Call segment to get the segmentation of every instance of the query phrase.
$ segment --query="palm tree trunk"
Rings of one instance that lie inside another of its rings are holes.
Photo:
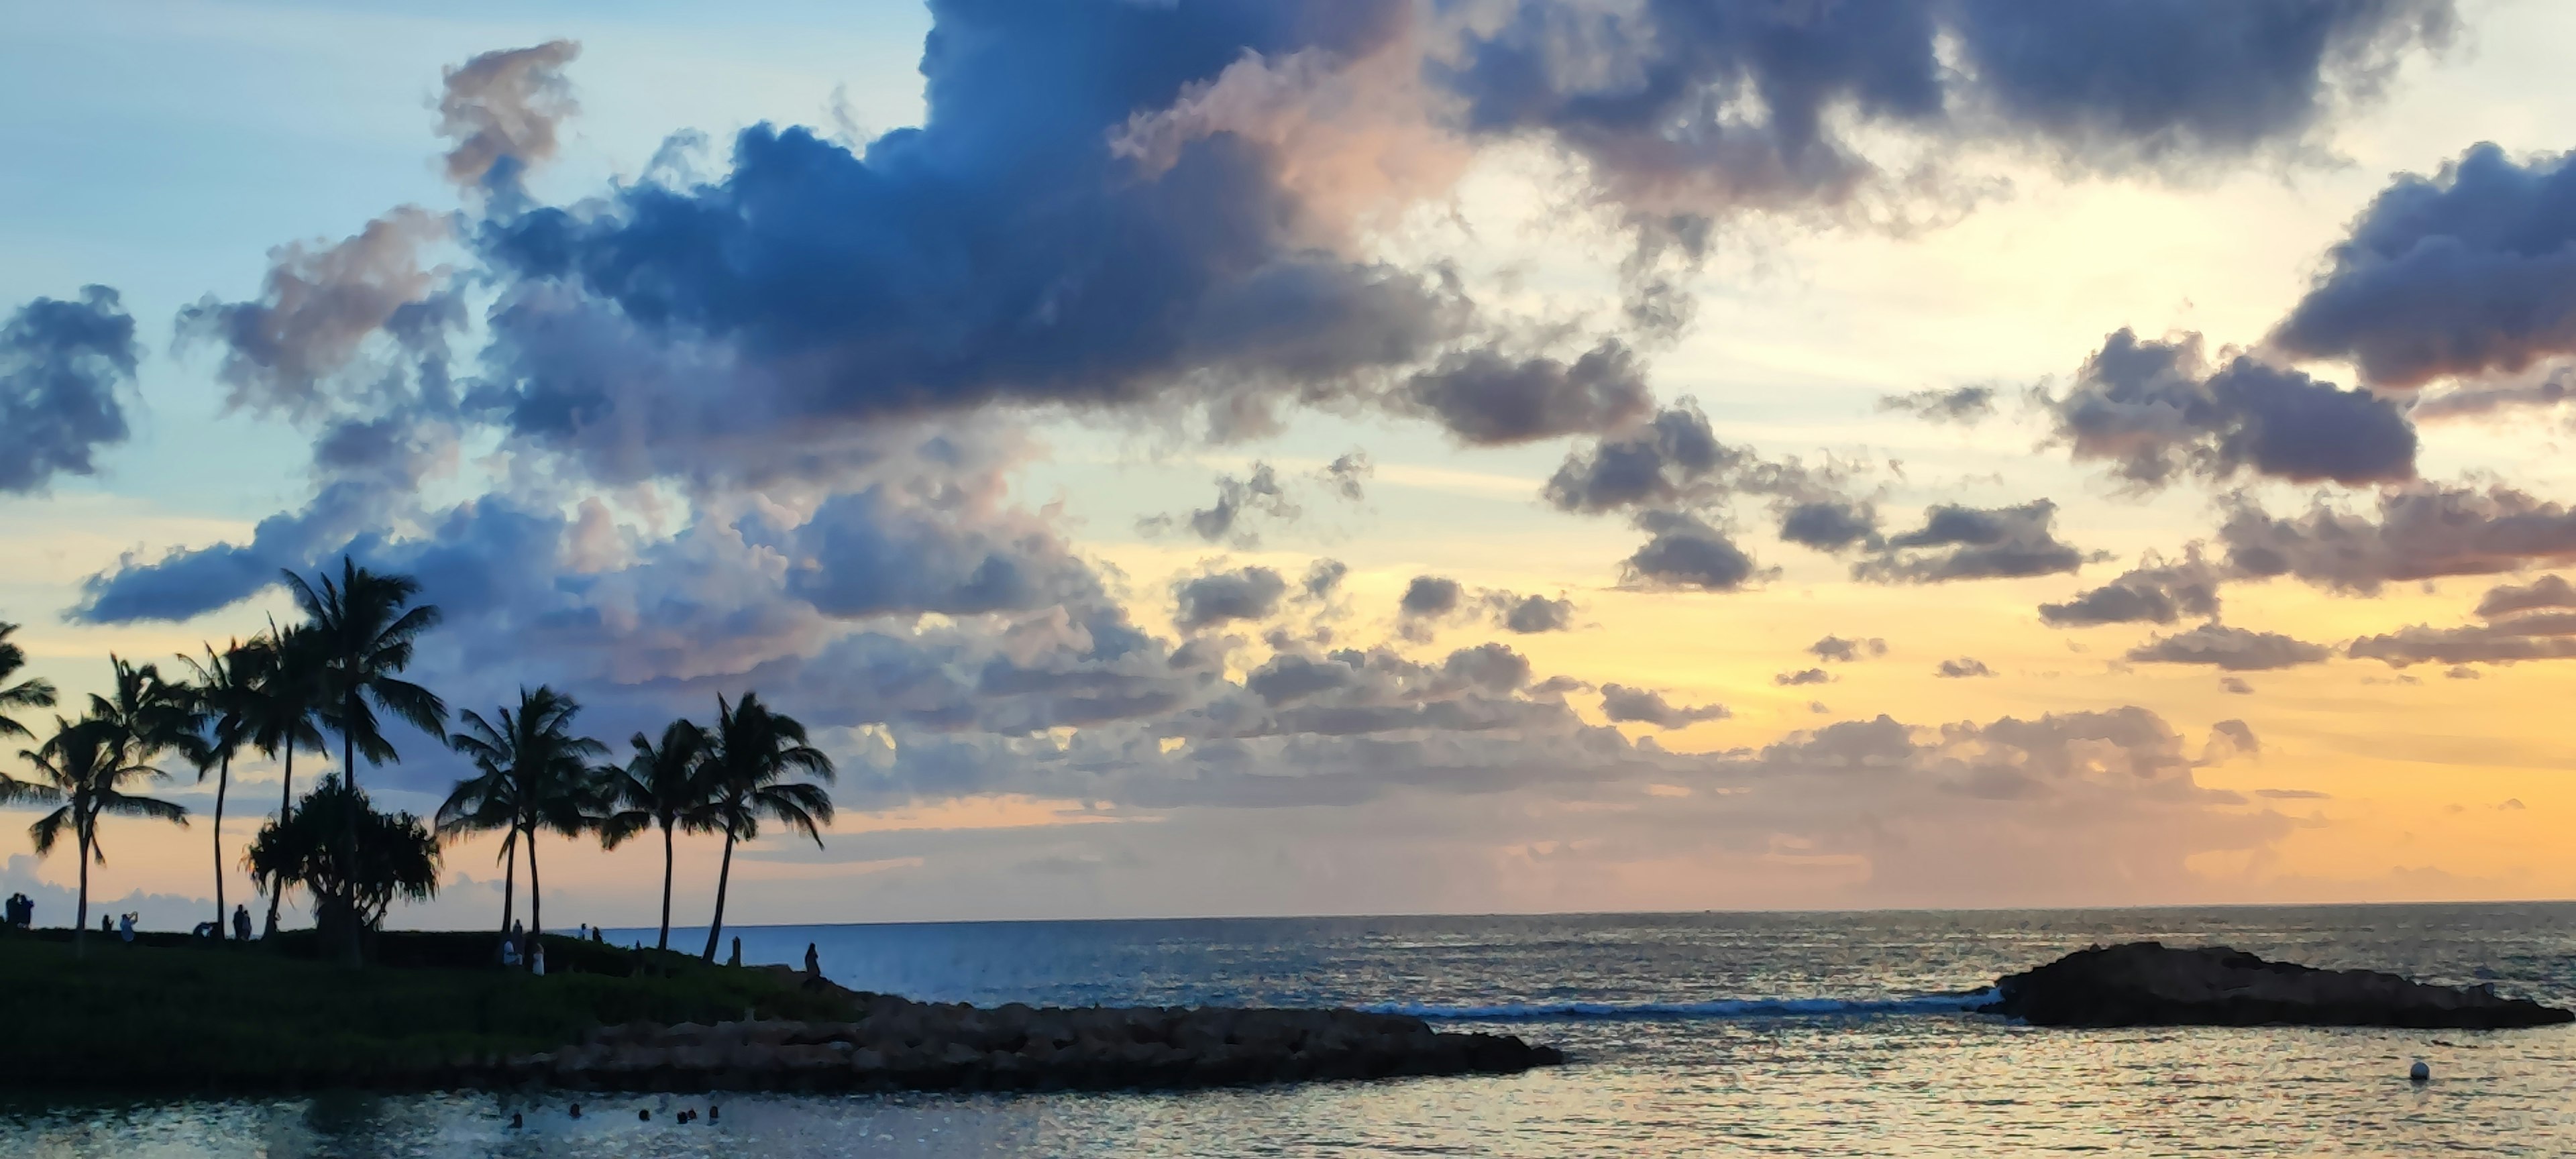
[[[719,887],[707,942],[702,955],[702,961],[712,962],[719,941],[729,880],[730,859],[735,843],[734,832],[728,826],[719,879]]]
[[[215,941],[226,940],[223,849],[221,829],[225,798],[228,787],[229,757],[228,753],[223,756],[219,766],[219,781],[213,816],[215,873]]]
[[[295,749],[291,728],[285,751],[281,805],[278,824],[282,829],[291,818],[293,754]],[[282,885],[272,885],[262,936],[263,940],[275,936],[279,928]]]
[[[542,928],[541,899],[541,884],[536,845],[537,826],[531,824],[526,832],[531,873],[531,913],[529,933],[530,937],[529,957],[531,967]]]
[[[662,828],[665,844],[665,871],[661,903],[660,929],[657,941],[657,950],[667,950],[670,921],[670,910],[673,876],[673,841],[671,824],[665,823]]]
[[[76,828],[76,851],[79,858],[78,891],[74,944],[76,957],[85,954],[85,943],[87,927],[90,859],[91,842],[87,830],[81,826],[79,814],[75,812],[73,820]]]
[[[515,870],[518,848],[518,833],[514,825],[506,839],[505,860],[505,904],[500,927],[502,936],[508,937],[515,914]]]

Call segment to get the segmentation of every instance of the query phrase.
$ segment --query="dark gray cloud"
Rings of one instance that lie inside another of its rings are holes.
[[[1357,503],[1365,500],[1367,482],[1375,472],[1373,463],[1366,450],[1353,450],[1335,458],[1320,473],[1322,480],[1333,493],[1346,501]]]
[[[1772,681],[1775,685],[1786,687],[1817,685],[1832,682],[1835,678],[1822,668],[1810,668],[1798,671],[1776,674]]]
[[[1829,635],[1810,645],[1805,651],[1826,662],[1848,662],[1887,655],[1888,647],[1883,638],[1848,639]]]
[[[2482,618],[2491,619],[2522,612],[2546,609],[2576,609],[2576,587],[2559,575],[2544,575],[2528,585],[2502,584],[2490,589],[2474,608],[2474,614]]]
[[[2056,539],[2053,529],[2055,503],[2042,499],[2014,506],[1987,509],[1940,504],[1927,509],[1923,527],[1888,538],[1878,555],[1853,566],[1854,578],[1879,583],[1927,583],[1994,578],[2018,578],[2077,571],[2087,560],[2087,554]]]
[[[1593,446],[1571,452],[1546,485],[1545,497],[1560,510],[1594,514],[1674,502],[1692,494],[1705,479],[1749,462],[1748,453],[1719,444],[1703,413],[1687,401],[1662,411],[1637,432],[1601,439]]]
[[[1604,715],[1613,722],[1650,724],[1660,729],[1680,729],[1696,723],[1729,718],[1733,713],[1725,705],[1678,706],[1670,703],[1661,692],[1612,683],[1601,687],[1601,705]]]
[[[1710,591],[1733,591],[1766,574],[1725,533],[1699,517],[1684,512],[1645,511],[1635,521],[1652,538],[1622,564],[1623,584],[1646,588],[1683,588]]]
[[[1286,582],[1271,568],[1252,566],[1229,572],[1207,574],[1179,581],[1174,586],[1175,624],[1182,629],[1192,631],[1235,621],[1264,619],[1275,613],[1286,590]]]
[[[1458,611],[1464,599],[1464,588],[1458,581],[1444,577],[1418,576],[1410,581],[1399,602],[1400,614],[1410,617],[1442,617]]]
[[[1583,158],[1610,195],[1658,212],[1833,208],[1886,195],[1920,173],[1885,173],[1836,127],[1908,134],[1938,142],[2009,141],[2078,168],[2115,169],[2238,155],[2303,140],[2347,100],[2374,91],[2393,58],[2416,45],[2444,43],[2455,21],[2449,0],[2250,0],[2213,9],[2185,0],[2100,6],[2027,4],[2016,0],[1901,0],[1865,5],[1705,5],[1676,0],[1616,6],[1521,3],[1511,18],[1470,39],[1441,78],[1465,99],[1468,126],[1487,135],[1543,132]]]
[[[1255,517],[1278,521],[1294,520],[1301,512],[1282,485],[1274,467],[1256,461],[1245,479],[1223,474],[1215,481],[1219,493],[1212,507],[1192,510],[1185,516],[1159,515],[1139,520],[1139,530],[1151,536],[1179,526],[1210,543],[1228,540],[1247,548],[1258,544],[1258,532],[1248,524]]]
[[[2127,659],[2138,662],[2207,665],[2230,671],[2262,671],[2322,662],[2332,654],[2328,648],[2284,635],[2209,623],[2190,630],[2156,638],[2127,652]]]
[[[1929,389],[1908,393],[1882,396],[1877,405],[1877,410],[1907,414],[1929,422],[1974,425],[1995,414],[1998,393],[1992,386],[1968,385],[1945,389]]]
[[[1941,661],[1935,671],[1935,677],[1951,679],[1991,677],[1996,674],[1980,660],[1962,657],[1958,659]]]
[[[1502,628],[1516,634],[1531,634],[1571,630],[1575,605],[1568,599],[1529,595],[1513,598],[1510,593],[1497,593],[1504,597],[1498,610]]]
[[[1338,560],[1320,559],[1311,564],[1300,582],[1301,590],[1307,598],[1317,600],[1328,599],[1337,592],[1348,573],[1347,565]]]
[[[2378,195],[2355,222],[2348,237],[2330,251],[2328,268],[2271,336],[2274,346],[2303,357],[2350,360],[2372,384],[2413,388],[2440,378],[2519,372],[2544,360],[2576,353],[2576,167],[2567,155],[2541,155],[2519,163],[2493,143],[2480,143],[2432,177],[2405,175]]]
[[[92,475],[97,450],[125,441],[129,433],[120,394],[133,388],[139,356],[134,325],[115,290],[95,285],[84,287],[77,301],[38,297],[17,308],[0,329],[0,493],[30,494],[43,491],[57,474]]]
[[[1629,425],[1653,409],[1653,398],[1635,354],[1614,338],[1605,341],[1570,364],[1546,357],[1515,359],[1488,348],[1453,354],[1411,378],[1404,396],[1463,441],[1475,445],[1508,445],[1572,434],[1602,432]]]
[[[2166,563],[2151,553],[2141,564],[2104,585],[2081,592],[2067,602],[2043,604],[2038,608],[2042,621],[2054,627],[2077,627],[2119,623],[2172,624],[2185,617],[2206,618],[2219,613],[2220,569],[2202,560],[2196,548],[2178,563]]]
[[[1838,551],[1857,546],[1877,546],[1879,539],[1877,513],[1868,504],[1836,499],[1793,503],[1782,512],[1778,534],[1782,540],[1823,551]]]
[[[2240,577],[2263,578],[2287,576],[2327,589],[2375,595],[2386,583],[2469,575],[2494,575],[2540,566],[2576,563],[2576,511],[2506,486],[2479,487],[2428,483],[2382,491],[2367,514],[2319,502],[2302,515],[2274,516],[2249,501],[2239,500],[2219,531],[2229,568]]]
[[[2252,695],[2257,691],[2250,683],[2240,678],[2231,676],[2220,678],[2219,685],[2221,690],[2229,694],[2242,695]]]
[[[2412,479],[2417,442],[2414,429],[2396,403],[2360,389],[2342,389],[2241,355],[2214,369],[2207,365],[2196,333],[2168,342],[2145,340],[2122,328],[2091,356],[2067,393],[2045,399],[2060,437],[2078,460],[2108,461],[2121,479],[2142,488],[2162,487],[2185,475],[2217,481],[2245,472],[2296,482],[2332,481],[2350,485]]]

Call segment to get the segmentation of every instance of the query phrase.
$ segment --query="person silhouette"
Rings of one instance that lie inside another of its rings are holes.
[[[731,941],[731,953],[727,964],[732,967],[738,967],[742,965],[741,954],[741,942],[737,935]]]
[[[232,916],[232,925],[235,941],[251,941],[251,919],[245,905],[238,904]]]
[[[809,942],[805,955],[805,973],[810,978],[820,978],[819,959],[816,943]]]

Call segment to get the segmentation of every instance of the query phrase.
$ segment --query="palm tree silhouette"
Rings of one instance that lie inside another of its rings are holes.
[[[822,846],[818,825],[830,823],[834,809],[828,793],[820,785],[786,778],[800,773],[828,783],[835,773],[829,756],[809,744],[805,728],[793,718],[771,712],[752,692],[746,692],[739,705],[729,705],[719,696],[719,717],[706,770],[711,783],[709,812],[726,837],[715,908],[702,960],[713,961],[722,927],[732,853],[737,842],[756,839],[764,816],[802,831]]]
[[[262,677],[256,684],[257,697],[250,705],[250,743],[268,757],[283,760],[281,804],[276,823],[283,825],[293,818],[294,755],[299,748],[325,752],[323,736],[315,721],[321,694],[321,667],[316,635],[304,625],[280,629],[272,620],[267,635],[258,642],[270,656]],[[263,938],[278,932],[282,891],[270,891]]]
[[[0,622],[0,737],[32,738],[32,732],[8,716],[11,710],[30,708],[51,708],[56,702],[56,690],[50,682],[42,679],[28,679],[12,685],[8,680],[25,665],[25,654],[21,647],[9,639],[19,628],[18,624]]]
[[[436,605],[412,604],[421,587],[409,576],[382,574],[359,567],[346,555],[339,583],[322,573],[311,583],[290,570],[283,573],[317,640],[321,663],[325,722],[343,738],[343,783],[357,793],[356,758],[362,750],[373,765],[399,761],[399,754],[384,735],[377,711],[383,710],[436,737],[445,730],[446,706],[434,692],[396,676],[412,662],[415,639],[441,620]],[[361,963],[362,945],[357,929],[345,931],[344,957],[352,966]],[[347,860],[358,863],[356,809],[348,811]]]
[[[601,784],[590,762],[609,752],[599,741],[571,734],[571,722],[581,709],[574,699],[542,686],[534,690],[521,689],[519,707],[498,709],[498,727],[470,709],[461,714],[462,729],[449,738],[452,747],[473,762],[479,774],[458,783],[436,815],[441,834],[458,835],[510,825],[514,836],[525,835],[531,874],[531,933],[542,932],[541,877],[535,838],[547,828],[571,838],[592,829],[604,802]]]
[[[712,739],[705,728],[685,719],[673,721],[664,728],[658,746],[641,731],[631,737],[634,754],[625,766],[604,769],[613,811],[599,823],[603,847],[611,849],[649,828],[659,828],[666,858],[657,949],[668,949],[674,856],[673,831],[712,832],[721,827],[714,805],[713,785],[706,774]]]
[[[200,748],[195,754],[200,784],[211,764],[219,777],[212,822],[215,863],[215,939],[227,938],[222,826],[229,781],[229,763],[243,747],[256,744],[265,684],[275,667],[275,653],[264,640],[254,639],[248,646],[234,639],[221,654],[207,644],[203,663],[182,654],[179,658],[190,667],[193,679],[189,688],[203,731]]]
[[[0,776],[0,803],[59,805],[28,828],[37,855],[48,856],[67,827],[72,832],[79,860],[78,901],[74,931],[75,953],[84,952],[88,923],[89,868],[93,861],[104,864],[97,823],[103,815],[151,817],[186,825],[186,810],[177,804],[126,792],[126,782],[137,777],[164,778],[166,774],[134,758],[132,749],[119,741],[123,724],[92,718],[73,723],[57,717],[55,733],[37,750],[21,750],[19,756],[33,766],[41,779],[31,782]]]

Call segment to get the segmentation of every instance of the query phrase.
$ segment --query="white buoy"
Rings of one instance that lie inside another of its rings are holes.
[[[2408,1076],[2411,1082],[2418,1083],[2428,1082],[2430,1077],[2430,1070],[2428,1064],[2421,1060],[2417,1060],[2411,1065]]]

